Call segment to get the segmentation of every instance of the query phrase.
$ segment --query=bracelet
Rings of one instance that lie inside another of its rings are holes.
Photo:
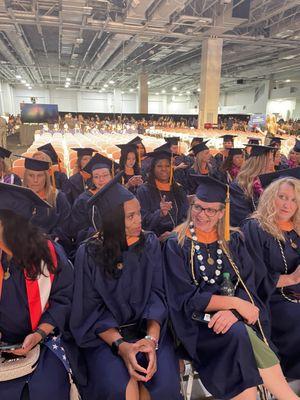
[[[43,338],[39,341],[41,342],[44,342],[48,335],[43,329],[39,328],[38,328],[34,330],[33,333],[37,333]]]
[[[145,339],[150,340],[154,343],[155,347],[155,350],[158,350],[159,346],[158,345],[158,340],[155,338],[149,335],[147,335],[146,334]]]

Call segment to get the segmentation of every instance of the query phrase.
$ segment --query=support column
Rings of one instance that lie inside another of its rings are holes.
[[[223,39],[217,38],[207,38],[202,41],[201,68],[201,76],[200,83],[201,91],[199,97],[199,105],[198,128],[203,128],[205,123],[210,123],[217,124],[218,120],[218,110],[220,90],[222,55]]]
[[[121,114],[123,111],[123,95],[121,90],[116,88],[114,89],[113,102],[111,108],[109,107],[110,112]]]
[[[138,112],[144,114],[148,114],[148,76],[146,73],[142,72],[139,76],[138,95]]]

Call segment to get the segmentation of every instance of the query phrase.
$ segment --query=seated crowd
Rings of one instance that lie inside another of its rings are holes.
[[[234,135],[223,135],[224,148],[213,156],[207,140],[195,136],[188,154],[181,154],[178,137],[167,138],[164,144],[148,152],[139,135],[124,143],[119,143],[120,155],[118,162],[90,147],[73,147],[77,160],[75,171],[69,178],[61,166],[62,162],[52,143],[45,143],[24,159],[24,174],[21,178],[7,166],[12,153],[1,146],[0,153],[0,400],[65,400],[69,399],[98,400],[183,400],[180,382],[183,361],[189,361],[214,399],[255,400],[262,386],[278,400],[300,399],[287,382],[300,379],[300,143],[297,139],[287,158],[280,151],[282,137],[272,137],[266,147],[253,137],[242,147],[234,147]]]

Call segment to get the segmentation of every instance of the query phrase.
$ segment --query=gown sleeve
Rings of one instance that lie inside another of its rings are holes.
[[[155,230],[155,229],[165,217],[166,219],[170,218],[168,216],[164,217],[163,218],[160,214],[160,208],[158,204],[158,209],[154,211],[151,210],[151,194],[147,186],[143,185],[138,188],[137,193],[137,197],[140,203],[143,224],[143,228],[150,231]]]
[[[155,320],[162,326],[165,321],[167,317],[167,308],[165,295],[163,286],[162,265],[162,257],[160,245],[158,238],[152,233],[149,233],[147,240],[149,244],[149,255],[151,263],[155,266],[153,271],[151,289],[150,295],[144,311],[143,318],[149,320]]]
[[[102,342],[98,335],[103,332],[111,328],[117,328],[119,325],[112,314],[107,308],[102,298],[99,293],[95,288],[95,268],[100,268],[88,261],[88,257],[86,248],[86,244],[82,244],[77,251],[75,262],[75,285],[70,324],[72,333],[79,347],[96,347]]]
[[[73,293],[74,275],[73,266],[67,258],[61,246],[55,244],[55,250],[57,255],[58,261],[57,274],[54,279],[51,290],[49,300],[49,306],[41,316],[40,323],[48,323],[59,329],[62,332],[67,331],[70,317]]]

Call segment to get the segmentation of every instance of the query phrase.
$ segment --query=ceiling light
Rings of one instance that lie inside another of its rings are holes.
[[[156,91],[155,95],[159,95],[158,91],[157,93]]]
[[[16,79],[20,80],[22,77],[19,75],[14,76],[16,77]]]
[[[26,80],[21,80],[22,85],[23,84],[26,84]]]
[[[30,86],[28,86],[28,89],[31,90],[33,88]]]
[[[192,92],[188,91],[186,93],[187,95],[191,95],[189,94]]]
[[[108,87],[108,84],[104,84],[103,87],[106,88]]]
[[[163,94],[167,93],[166,92],[164,89],[160,92]]]
[[[292,81],[290,79],[286,79],[285,82],[287,82],[287,83]]]
[[[132,93],[134,90],[135,89],[130,88],[129,91],[130,92]]]
[[[177,89],[176,85],[175,87],[174,85],[172,88],[173,91],[176,91]]]
[[[122,91],[121,90],[121,94],[124,94],[126,92]]]
[[[66,82],[70,82],[71,80],[71,78],[67,77],[66,80]]]
[[[65,88],[69,88],[69,84],[66,83],[65,86]]]
[[[114,84],[116,82],[112,80],[111,81],[110,79],[109,84]]]
[[[179,96],[182,96],[182,93],[179,93]]]
[[[31,85],[28,83],[27,82],[25,86],[29,87]]]
[[[148,81],[147,84],[150,85],[151,83],[152,82]]]
[[[197,92],[200,92],[202,90],[199,88],[198,87]]]

